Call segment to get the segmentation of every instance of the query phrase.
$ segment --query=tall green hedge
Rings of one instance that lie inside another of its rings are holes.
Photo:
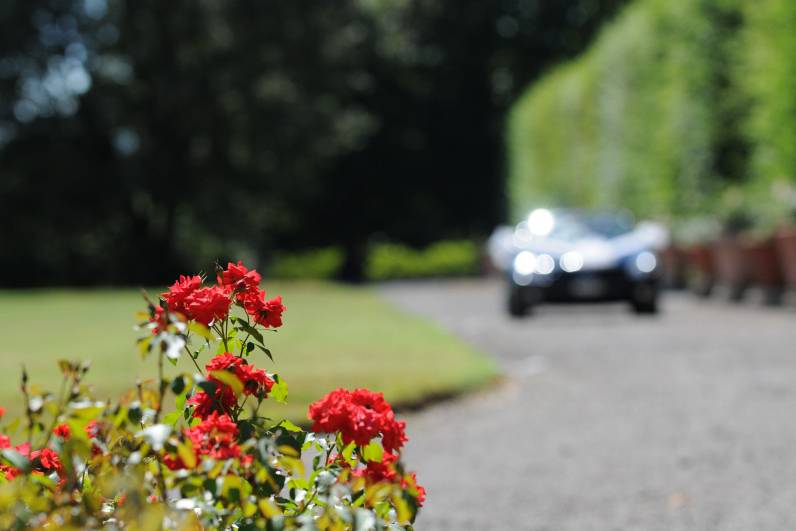
[[[755,213],[762,217],[780,217],[793,214],[796,200],[796,104],[796,3],[792,0],[757,0],[744,5],[745,23],[741,38],[744,45],[742,74],[738,76],[739,86],[748,95],[750,111],[745,130],[753,148],[750,153],[750,193],[756,207]]]
[[[741,188],[746,195],[758,194],[757,205],[763,204],[770,187],[760,183],[782,178],[796,183],[796,3],[792,0],[638,0],[607,26],[586,54],[554,70],[527,90],[511,111],[508,128],[509,191],[513,215],[520,216],[533,206],[548,204],[593,207],[628,207],[641,216],[675,220],[716,211],[721,202],[716,199],[729,188]]]

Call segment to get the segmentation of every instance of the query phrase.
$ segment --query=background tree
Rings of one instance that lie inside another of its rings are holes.
[[[365,247],[375,237],[421,245],[440,238],[480,236],[505,217],[501,134],[504,111],[521,87],[555,60],[578,52],[621,0],[579,0],[574,2],[413,0],[196,1],[120,0],[13,0],[0,7],[3,32],[0,43],[0,215],[5,245],[0,250],[4,285],[162,282],[176,271],[230,256],[266,259],[273,250],[342,244],[346,251],[345,278],[361,279]]]

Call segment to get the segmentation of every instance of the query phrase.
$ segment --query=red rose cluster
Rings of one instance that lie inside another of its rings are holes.
[[[203,286],[203,279],[199,276],[182,276],[161,296],[166,302],[170,311],[179,313],[206,326],[216,321],[226,319],[229,314],[230,308],[234,301],[245,310],[253,319],[255,323],[265,327],[278,327],[282,325],[282,315],[285,309],[280,296],[265,300],[266,292],[258,287],[263,277],[255,270],[249,270],[239,262],[237,264],[229,263],[226,269],[219,272],[216,286]]]
[[[370,483],[388,482],[400,484],[401,488],[413,491],[417,505],[422,505],[425,499],[425,489],[418,484],[414,473],[406,473],[397,465],[399,458],[398,451],[407,440],[405,433],[405,423],[395,419],[393,410],[382,394],[363,389],[358,389],[352,392],[344,389],[336,389],[309,407],[309,418],[314,421],[311,431],[331,433],[339,432],[345,444],[353,442],[360,447],[366,446],[375,438],[380,436],[384,450],[380,460],[369,460],[364,462],[365,467],[351,470],[352,476],[366,479]],[[350,468],[349,462],[337,455],[333,460],[345,468]]]
[[[363,447],[376,437],[381,436],[382,444],[386,452],[393,452],[401,448],[407,440],[405,433],[405,422],[395,420],[393,409],[384,399],[382,394],[363,389],[358,389],[352,392],[345,389],[336,389],[309,407],[309,418],[314,421],[312,431],[329,433],[340,432],[345,444],[353,442]]]
[[[50,448],[43,448],[39,450],[31,451],[31,444],[27,442],[12,448],[14,450],[29,460],[31,464],[33,474],[44,475],[48,475],[54,472],[58,475],[60,479],[59,484],[63,484],[65,480],[63,477],[64,470],[58,454]],[[0,471],[8,481],[21,474],[20,470],[12,466],[4,464],[0,464]],[[0,449],[12,449],[10,439],[4,435],[0,435]]]
[[[227,371],[234,375],[243,384],[244,394],[253,395],[259,398],[264,398],[274,385],[274,381],[267,375],[266,371],[247,364],[243,358],[237,357],[229,353],[223,353],[212,358],[205,366],[208,375],[208,380],[215,384],[215,389],[212,395],[203,390],[198,392],[189,399],[188,403],[195,405],[194,416],[205,419],[213,413],[226,413],[232,410],[237,404],[237,398],[234,392],[229,386],[212,376],[212,372]]]
[[[191,441],[196,458],[206,455],[214,459],[226,459],[240,457],[241,453],[240,448],[237,443],[238,427],[231,417],[225,414],[220,415],[216,412],[213,412],[199,424],[184,431],[186,438]],[[175,470],[187,468],[182,458],[178,455],[165,454],[163,463],[170,469]]]

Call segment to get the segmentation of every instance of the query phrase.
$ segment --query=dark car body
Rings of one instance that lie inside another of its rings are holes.
[[[635,226],[627,215],[610,213],[591,213],[579,211],[538,209],[532,212],[527,219],[516,227],[514,235],[514,256],[506,272],[509,284],[508,309],[513,316],[523,315],[536,304],[547,302],[584,302],[629,301],[637,313],[653,313],[657,311],[658,286],[658,261],[654,251],[655,236],[648,228]]]

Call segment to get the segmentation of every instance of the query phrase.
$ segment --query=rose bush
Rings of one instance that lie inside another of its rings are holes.
[[[266,334],[281,326],[285,308],[280,297],[267,299],[258,272],[232,262],[224,269],[217,267],[217,280],[210,286],[202,276],[182,276],[156,301],[147,300],[149,310],[140,314],[138,350],[142,356],[155,358],[159,377],[154,382],[139,382],[115,404],[96,400],[85,380],[89,364],[61,360],[63,383],[55,394],[31,384],[23,368],[21,390],[26,404],[24,417],[3,424],[0,436],[0,528],[225,529],[410,529],[426,494],[413,473],[404,468],[399,455],[406,441],[405,424],[397,419],[382,395],[365,389],[333,391],[309,407],[310,432],[278,417],[278,405],[287,399],[287,384],[279,375],[256,366],[255,358],[274,360],[266,344]],[[182,356],[191,359],[196,372],[167,375],[167,364],[175,365]]]

